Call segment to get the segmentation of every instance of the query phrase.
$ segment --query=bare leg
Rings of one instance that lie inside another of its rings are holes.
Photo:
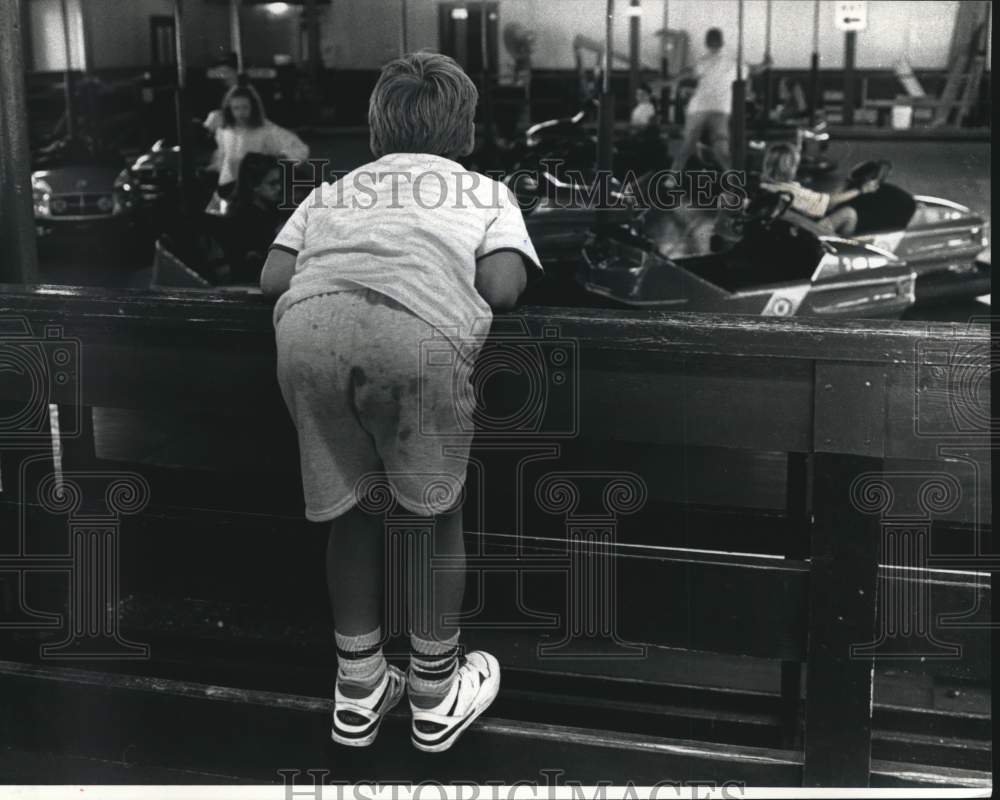
[[[427,579],[420,582],[422,589],[409,598],[410,624],[410,634],[435,641],[444,641],[453,637],[458,631],[459,626],[453,623],[446,625],[444,621],[446,617],[454,617],[460,612],[464,595],[466,556],[463,532],[463,510],[459,507],[450,512],[435,516],[433,539],[426,541],[418,550],[421,563],[410,564],[412,570],[418,570]]]
[[[382,515],[367,514],[357,506],[332,522],[326,554],[327,583],[336,630],[345,636],[356,636],[369,633],[380,627],[384,592],[384,549],[385,529]]]

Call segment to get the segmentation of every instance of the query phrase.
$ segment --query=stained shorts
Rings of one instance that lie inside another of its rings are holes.
[[[472,361],[431,326],[391,298],[368,289],[318,295],[296,303],[283,314],[277,326],[277,374],[283,396],[297,430],[307,519],[326,522],[344,513],[360,502],[366,510],[379,511],[392,498],[413,514],[428,515],[446,512],[461,502],[473,429],[474,394],[470,380]]]

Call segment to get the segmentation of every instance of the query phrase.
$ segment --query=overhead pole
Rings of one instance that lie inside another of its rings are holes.
[[[244,62],[241,21],[241,0],[230,0],[230,28],[231,50],[235,54],[237,63],[236,65],[237,73],[241,75],[244,73]]]
[[[32,191],[29,137],[27,119],[23,22],[26,17],[28,0],[0,0],[0,82],[0,283],[34,284],[39,281]]]
[[[744,0],[738,0],[738,34],[736,79],[732,86],[732,107],[731,122],[732,144],[732,168],[742,170],[745,165],[746,137],[746,84],[743,73],[744,51]]]
[[[633,102],[640,83],[640,60],[641,4],[641,0],[631,0],[629,11],[629,55],[630,61],[629,84],[629,92],[630,102]]]
[[[816,116],[821,109],[819,71],[819,38],[820,16],[820,0],[814,0],[813,37],[813,45],[811,57],[809,101],[809,113],[811,121],[816,122]]]
[[[606,224],[610,213],[610,198],[603,188],[609,186],[609,180],[613,166],[614,100],[612,92],[611,73],[614,38],[614,0],[606,0],[606,24],[601,91],[600,95],[597,158],[597,177],[600,182],[599,205],[595,218],[598,226]]]

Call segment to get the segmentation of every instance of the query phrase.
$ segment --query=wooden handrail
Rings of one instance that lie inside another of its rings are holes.
[[[740,564],[684,564],[714,588],[712,569],[732,576],[740,597],[764,599],[776,608],[800,598],[781,635],[760,644],[763,655],[788,660],[789,690],[797,701],[798,658],[806,661],[808,686],[805,705],[804,784],[811,786],[866,786],[870,773],[872,663],[880,641],[875,621],[883,526],[879,481],[941,473],[945,458],[989,458],[989,326],[914,322],[791,320],[709,315],[530,307],[495,318],[487,348],[517,340],[564,349],[562,395],[553,390],[553,430],[501,432],[500,442],[586,440],[610,448],[621,442],[786,452],[811,465],[813,480],[798,479],[795,516],[804,542],[790,543],[787,556],[802,565],[783,570]],[[0,286],[0,346],[19,341],[66,341],[72,358],[62,366],[64,380],[46,382],[47,396],[35,399],[28,381],[0,382],[0,402],[45,401],[63,406],[133,408],[166,416],[215,410],[232,421],[285,418],[276,379],[272,303],[254,294]],[[892,473],[885,464],[894,457],[925,462],[925,472]],[[255,426],[266,452],[267,436],[290,436],[288,427]],[[499,395],[519,390],[494,377],[489,390]],[[874,495],[852,496],[852,486],[869,479]],[[663,579],[662,567],[650,561],[646,581]],[[707,598],[701,607],[711,621],[713,604]],[[671,621],[650,620],[661,634]],[[489,431],[478,430],[480,444],[490,441]],[[958,502],[975,503],[977,498],[963,495]]]

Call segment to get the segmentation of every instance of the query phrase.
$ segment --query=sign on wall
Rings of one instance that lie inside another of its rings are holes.
[[[862,0],[848,1],[838,1],[835,5],[835,29],[843,31],[860,31],[865,29],[867,24],[867,3]]]

